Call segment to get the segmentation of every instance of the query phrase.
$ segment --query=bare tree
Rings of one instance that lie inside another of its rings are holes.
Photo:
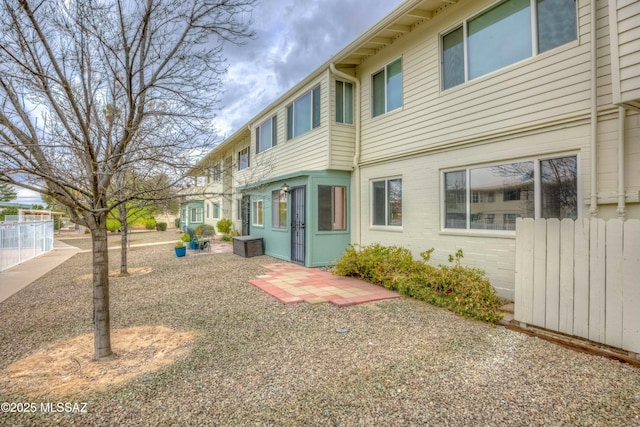
[[[117,205],[133,199],[149,199],[155,197],[150,191],[125,191],[126,181],[119,178],[132,169],[156,176],[169,175],[167,187],[177,182],[210,143],[213,133],[210,127],[225,66],[222,50],[225,42],[240,43],[250,35],[248,17],[253,0],[145,0],[141,1],[49,0],[0,0],[0,180],[38,191],[65,206],[72,220],[87,227],[91,232],[93,244],[93,306],[95,359],[111,356],[107,235],[106,225],[107,213]]]

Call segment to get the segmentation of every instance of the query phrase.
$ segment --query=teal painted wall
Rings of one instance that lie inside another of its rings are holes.
[[[272,191],[279,190],[285,182],[291,187],[306,186],[306,210],[305,233],[306,240],[305,259],[305,266],[315,267],[333,264],[344,252],[350,241],[350,211],[349,207],[350,193],[350,173],[342,171],[316,171],[297,176],[289,176],[284,179],[279,179],[261,186],[260,190],[245,190],[242,195],[250,195],[253,209],[253,201],[262,200],[263,206],[263,226],[250,225],[250,235],[264,238],[265,254],[287,261],[291,261],[291,196],[287,195],[287,215],[286,228],[282,229],[274,228],[272,224]],[[318,185],[343,186],[347,191],[347,229],[342,231],[318,231]]]

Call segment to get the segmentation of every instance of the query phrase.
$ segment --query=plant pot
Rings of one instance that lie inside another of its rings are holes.
[[[195,242],[191,241],[190,243],[189,241],[189,245],[190,249],[195,250],[199,249],[198,248],[198,244]]]
[[[183,247],[179,248],[173,248],[175,249],[175,253],[177,257],[183,257],[187,254],[186,253],[187,248],[186,247]]]

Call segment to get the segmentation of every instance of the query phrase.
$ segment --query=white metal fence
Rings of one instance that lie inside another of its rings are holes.
[[[625,221],[596,219],[561,220],[551,219],[518,219],[516,225],[516,271],[514,319],[522,322],[612,346],[640,354],[640,221],[635,219]]]
[[[30,222],[18,222],[6,221],[0,223],[0,271],[2,271],[38,256],[49,251],[53,250],[54,234],[54,225],[53,221]]]

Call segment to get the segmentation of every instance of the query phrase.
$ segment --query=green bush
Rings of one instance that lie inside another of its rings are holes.
[[[176,229],[180,228],[180,218],[175,218],[174,221],[174,225]]]
[[[115,219],[107,219],[107,230],[111,232],[117,232],[121,230],[121,224],[119,220]]]
[[[217,229],[220,233],[224,235],[228,235],[231,233],[232,229],[232,221],[229,219],[222,219],[217,222]]]
[[[190,234],[184,234],[181,236],[181,240],[186,243],[190,242],[191,240],[190,236],[188,235]]]
[[[165,222],[158,222],[156,225],[156,230],[159,231],[166,231],[167,227],[167,223]]]
[[[155,230],[156,228],[157,222],[156,220],[152,218],[147,218],[149,219],[145,219],[144,222],[145,229],[150,230]]]
[[[211,236],[215,235],[215,230],[214,226],[206,224],[203,224],[199,225],[195,228],[194,233],[199,236]]]
[[[428,264],[433,249],[423,252],[421,261],[414,260],[409,250],[395,246],[386,247],[379,244],[374,244],[358,248],[350,246],[334,268],[334,273],[345,276],[354,276],[366,281],[380,285],[409,297],[447,308],[463,316],[493,323],[503,318],[500,312],[501,303],[483,270],[460,265],[463,254],[460,249],[455,255],[450,255],[449,260],[452,265],[440,265],[435,267]]]

